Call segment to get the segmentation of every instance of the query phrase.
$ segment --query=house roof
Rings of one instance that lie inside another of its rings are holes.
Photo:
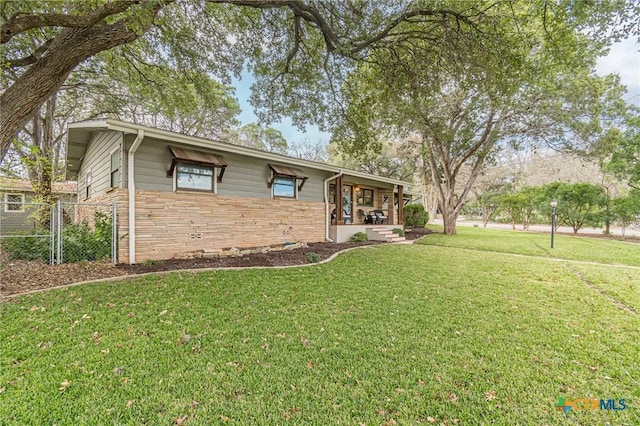
[[[32,192],[33,190],[30,180],[0,177],[0,190],[9,191],[19,191]],[[64,182],[53,182],[53,193],[62,194],[73,194],[77,193],[77,182],[71,181]]]
[[[218,140],[207,139],[140,125],[113,119],[103,119],[69,123],[68,128],[67,172],[69,177],[75,177],[78,171],[91,136],[92,132],[109,130],[118,131],[128,134],[136,134],[140,131],[144,132],[144,136],[171,142],[223,152],[235,153],[266,160],[291,166],[305,167],[337,173],[341,172],[346,175],[396,185],[411,186],[410,182],[378,176],[341,167],[259,150],[229,143]]]

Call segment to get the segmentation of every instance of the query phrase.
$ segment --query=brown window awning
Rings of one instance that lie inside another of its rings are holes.
[[[298,191],[302,190],[304,184],[308,178],[302,170],[287,166],[277,165],[273,164],[269,164],[269,166],[273,172],[273,176],[271,180],[268,184],[269,189],[277,177],[284,177],[296,179],[301,181],[298,187]]]
[[[194,150],[173,146],[168,146],[174,158],[167,174],[168,176],[172,176],[176,165],[179,162],[202,165],[205,165],[217,167],[221,169],[218,175],[218,182],[221,182],[226,168],[228,164],[222,156],[206,152]]]

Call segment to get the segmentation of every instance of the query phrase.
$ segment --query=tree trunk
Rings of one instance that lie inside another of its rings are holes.
[[[65,28],[60,31],[49,47],[46,53],[12,84],[5,92],[0,95],[0,163],[4,158],[12,141],[16,136],[17,132],[22,128],[44,102],[54,94],[64,82],[73,69],[84,60],[98,53],[135,40],[146,30],[161,7],[157,5],[149,10],[149,18],[141,28],[135,29],[133,23],[121,22],[111,25],[102,25],[86,28]]]
[[[447,235],[453,235],[457,234],[456,223],[458,215],[454,212],[450,211],[447,209],[442,209],[442,213],[444,228],[444,233]]]

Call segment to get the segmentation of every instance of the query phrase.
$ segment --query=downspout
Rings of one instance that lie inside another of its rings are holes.
[[[335,242],[329,236],[330,214],[330,205],[328,195],[328,183],[332,180],[334,180],[343,175],[343,171],[340,171],[339,173],[324,180],[324,190],[325,212],[325,239],[330,242]]]
[[[128,152],[127,173],[128,171],[128,208],[129,222],[128,220],[129,228],[129,263],[134,265],[136,260],[135,243],[136,236],[135,231],[135,183],[134,156],[144,137],[144,130],[140,129],[139,128],[137,136]]]

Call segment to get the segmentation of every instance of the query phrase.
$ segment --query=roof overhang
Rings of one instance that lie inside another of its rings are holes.
[[[223,152],[234,153],[262,159],[276,163],[284,163],[289,165],[339,173],[356,178],[368,179],[393,185],[411,186],[409,182],[379,176],[343,168],[337,166],[291,157],[285,155],[268,152],[216,140],[197,137],[113,119],[103,119],[69,123],[68,128],[68,136],[69,148],[67,152],[67,172],[76,177],[83,158],[86,147],[93,132],[109,130],[122,132],[126,134],[137,134],[139,130],[143,130],[146,138],[153,138],[175,143],[183,144]]]
[[[31,182],[29,180],[0,177],[0,191],[5,192],[34,192]],[[52,194],[76,194],[77,190],[77,182],[64,181],[66,182],[52,182]]]

